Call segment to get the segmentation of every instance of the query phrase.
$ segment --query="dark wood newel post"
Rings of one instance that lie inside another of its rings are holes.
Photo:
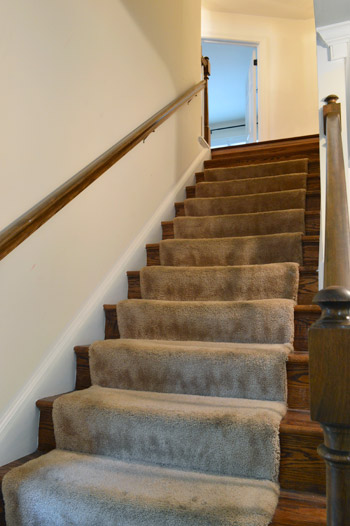
[[[206,82],[204,90],[204,137],[206,141],[210,146],[211,142],[211,137],[209,123],[209,103],[208,84],[208,80],[211,72],[210,69],[210,62],[208,57],[202,57],[202,62],[204,77],[205,82]]]
[[[345,174],[342,146],[340,114],[340,104],[336,103],[338,96],[330,95],[325,99],[324,114],[324,123],[327,140],[326,226],[325,235],[324,288],[314,297],[314,303],[319,304],[322,310],[321,318],[309,329],[311,419],[321,423],[324,433],[324,443],[317,450],[326,462],[327,480],[327,526],[350,526],[350,239]]]

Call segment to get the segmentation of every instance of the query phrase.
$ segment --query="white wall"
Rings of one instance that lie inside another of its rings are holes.
[[[3,64],[0,155],[1,171],[1,225],[5,226],[178,95],[200,80],[200,0],[99,0],[53,0],[4,0],[0,7],[0,47]],[[36,398],[72,389],[74,373],[73,345],[88,343],[103,336],[103,318],[102,303],[113,303],[126,297],[126,269],[136,269],[145,264],[144,242],[160,240],[160,220],[173,217],[172,201],[184,195],[180,189],[205,156],[197,141],[201,128],[201,99],[197,97],[118,163],[1,262],[1,287],[0,312],[2,343],[0,353],[0,465],[35,449],[37,429]]]
[[[245,120],[240,119],[238,120],[230,120],[214,123],[211,126],[211,146],[212,148],[231,145],[246,142],[248,132],[245,125]],[[226,128],[232,126],[234,128],[224,129],[215,131],[216,128]]]
[[[213,38],[233,40],[241,42],[254,42],[259,43],[258,51],[259,69],[259,140],[269,140],[318,133],[317,98],[316,46],[314,20],[310,19],[305,20],[274,18],[210,11],[202,9],[202,38]]]

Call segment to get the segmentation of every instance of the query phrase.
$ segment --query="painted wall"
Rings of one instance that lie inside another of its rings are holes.
[[[1,226],[5,226],[181,93],[200,80],[200,0],[99,0],[64,0],[49,2],[45,0],[3,0],[0,7],[0,47],[3,66],[0,155],[1,173]],[[88,343],[103,336],[103,303],[114,303],[126,297],[126,270],[138,269],[145,264],[144,243],[160,240],[160,220],[173,217],[173,200],[183,198],[182,187],[207,154],[199,145],[197,139],[201,132],[201,97],[197,97],[93,184],[0,263],[1,281],[0,313],[2,342],[0,353],[0,465],[35,449],[37,429],[35,399],[74,388],[73,344]]]
[[[228,120],[215,123],[211,128],[211,146],[212,148],[237,144],[245,143],[247,140],[248,129],[247,131],[245,124],[245,119],[239,119],[237,120]],[[232,126],[232,128],[226,129],[225,128],[229,127]],[[216,129],[218,128],[224,128],[222,129]]]
[[[243,43],[250,42],[259,42],[258,52],[259,70],[259,140],[269,140],[318,133],[316,49],[314,20],[288,19],[245,15],[233,13],[211,11],[202,9],[202,38],[213,38],[235,40]]]

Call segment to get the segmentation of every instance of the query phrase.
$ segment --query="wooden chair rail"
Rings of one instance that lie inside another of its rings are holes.
[[[162,109],[92,162],[68,180],[8,226],[0,232],[0,260],[8,254],[86,188],[127,153],[154,131],[184,104],[188,102],[207,86],[207,78],[193,86]]]
[[[330,95],[325,99],[324,114],[325,132],[327,136],[327,175],[324,280],[324,288],[316,294],[314,300],[322,309],[321,318],[309,329],[309,353],[311,418],[321,423],[324,433],[324,444],[317,450],[326,462],[327,482],[327,526],[350,526],[350,342],[350,236],[344,162],[342,147],[340,106],[337,102],[338,96]]]

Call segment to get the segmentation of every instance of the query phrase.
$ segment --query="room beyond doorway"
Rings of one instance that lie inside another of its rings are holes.
[[[213,148],[258,141],[258,108],[257,99],[258,78],[257,43],[250,44],[224,40],[202,39],[202,54],[209,57],[211,64],[211,75],[209,83],[209,123],[211,130],[211,144]]]

